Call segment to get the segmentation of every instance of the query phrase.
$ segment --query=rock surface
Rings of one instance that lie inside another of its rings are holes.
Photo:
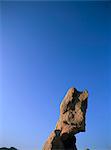
[[[86,90],[82,92],[77,91],[75,88],[70,88],[66,94],[60,106],[60,116],[58,121],[57,122],[55,130],[50,134],[47,140],[44,145],[43,150],[77,150],[76,145],[76,138],[74,135],[80,132],[84,132],[85,130],[85,118],[87,106],[88,93]]]

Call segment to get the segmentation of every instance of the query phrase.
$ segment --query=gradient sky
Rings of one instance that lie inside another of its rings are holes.
[[[0,26],[2,34],[2,47],[1,56],[2,60],[0,64],[1,84],[0,88],[1,93],[0,106],[0,147],[4,146],[9,147],[13,146],[21,150],[41,150],[42,146],[49,134],[55,127],[56,122],[59,117],[59,106],[68,88],[75,86],[79,91],[86,89],[89,91],[89,99],[87,115],[87,121],[86,132],[77,135],[77,142],[78,150],[83,150],[87,147],[93,150],[111,150],[111,105],[110,101],[111,95],[110,83],[111,85],[110,72],[111,29],[111,2],[5,2],[0,2],[1,16],[1,21]]]

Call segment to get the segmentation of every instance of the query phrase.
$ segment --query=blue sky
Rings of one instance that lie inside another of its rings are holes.
[[[59,106],[68,88],[75,86],[79,91],[86,89],[89,91],[89,99],[87,115],[87,121],[86,132],[77,135],[77,142],[78,150],[84,150],[87,146],[92,150],[111,150],[111,120],[110,85],[111,82],[110,77],[110,68],[111,60],[110,62],[111,36],[111,2],[5,2],[7,1],[1,3],[1,20],[2,44],[0,72],[1,76],[0,87],[1,91],[0,108],[0,147],[4,146],[9,147],[13,146],[21,150],[41,150],[43,144],[52,130],[55,128],[55,124],[59,117]]]

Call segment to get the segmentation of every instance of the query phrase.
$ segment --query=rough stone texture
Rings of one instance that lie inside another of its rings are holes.
[[[60,117],[58,121],[57,122],[55,130],[50,134],[45,144],[44,145],[43,150],[77,150],[76,145],[76,139],[74,135],[80,132],[84,132],[85,130],[85,118],[87,106],[88,93],[86,90],[82,92],[77,91],[75,88],[70,88],[66,94],[60,106]]]

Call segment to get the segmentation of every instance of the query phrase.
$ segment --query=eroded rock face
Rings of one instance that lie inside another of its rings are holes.
[[[75,143],[76,143],[76,139],[74,135],[80,132],[84,132],[85,130],[85,118],[87,106],[88,93],[86,90],[82,92],[77,91],[75,88],[70,88],[66,94],[60,106],[60,116],[58,122],[57,122],[55,130],[51,133],[46,142],[43,148],[43,150],[77,150]]]

